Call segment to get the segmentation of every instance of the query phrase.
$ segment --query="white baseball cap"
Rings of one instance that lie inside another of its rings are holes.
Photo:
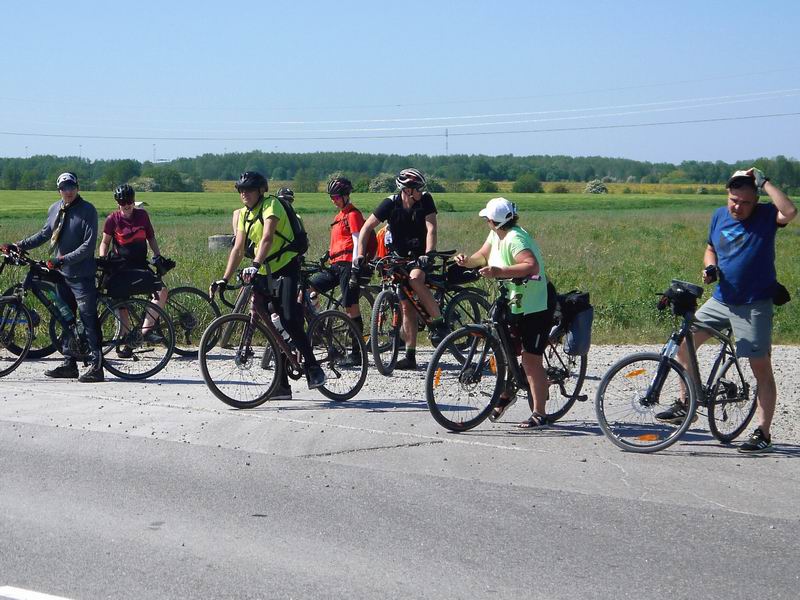
[[[517,210],[516,205],[507,199],[499,197],[488,200],[486,207],[479,212],[479,216],[488,218],[499,225],[503,225],[517,215]]]
[[[726,187],[730,188],[732,183],[737,180],[747,180],[755,186],[755,179],[753,175],[749,173],[745,170],[737,170],[732,174],[727,183]]]
[[[57,181],[57,188],[61,189],[64,184],[71,184],[77,186],[78,184],[76,175],[70,172],[64,172],[58,176]]]

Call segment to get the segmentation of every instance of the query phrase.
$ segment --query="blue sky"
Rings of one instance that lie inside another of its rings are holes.
[[[4,34],[0,40],[0,156],[50,154],[105,158],[168,159],[211,152],[260,150],[299,152],[352,150],[361,152],[603,155],[655,161],[734,160],[782,154],[800,159],[800,115],[763,117],[800,111],[800,5],[796,2],[591,2],[587,1],[401,2],[175,2],[61,2],[7,3],[3,10]]]

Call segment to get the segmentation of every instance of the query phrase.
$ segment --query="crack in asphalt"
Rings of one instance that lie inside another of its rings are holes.
[[[313,454],[299,455],[298,458],[309,458],[328,457],[340,455],[344,455],[363,452],[369,452],[377,450],[381,450],[407,448],[426,446],[439,444],[443,444],[445,440],[433,440],[431,441],[425,441],[401,444],[390,445],[361,448],[356,448],[344,450]]]

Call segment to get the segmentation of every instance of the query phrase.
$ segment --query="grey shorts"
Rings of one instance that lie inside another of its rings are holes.
[[[740,305],[727,305],[717,300],[712,297],[702,305],[695,315],[697,320],[719,331],[731,327],[735,341],[737,355],[741,357],[757,358],[769,355],[771,348],[771,340],[773,324],[773,300],[768,299]]]

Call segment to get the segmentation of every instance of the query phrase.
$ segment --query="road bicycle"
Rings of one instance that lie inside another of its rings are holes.
[[[438,423],[451,431],[462,432],[474,428],[488,418],[504,393],[511,399],[521,392],[530,396],[529,386],[518,357],[521,352],[520,338],[511,323],[511,305],[519,305],[520,297],[510,299],[507,284],[510,280],[521,285],[523,280],[498,279],[498,294],[483,323],[467,325],[449,334],[436,349],[428,365],[425,377],[426,400],[431,414]],[[568,355],[563,346],[569,324],[561,316],[556,316],[543,357],[543,364],[549,384],[549,391],[545,416],[548,422],[554,422],[566,415],[576,401],[587,401],[587,396],[580,393],[586,376],[587,355]]]
[[[252,307],[246,314],[234,313],[221,316],[211,323],[201,338],[199,360],[204,380],[214,395],[229,406],[242,409],[254,408],[268,401],[278,387],[284,369],[290,379],[298,380],[306,373],[302,357],[288,338],[278,331],[266,307],[277,283],[270,276],[265,290],[251,292],[265,295],[263,302],[250,301]],[[366,346],[356,323],[345,314],[336,310],[327,310],[311,315],[306,302],[304,309],[308,337],[315,357],[326,375],[326,383],[319,389],[323,395],[335,401],[345,401],[356,395],[364,385],[368,367]]]
[[[670,286],[662,295],[657,305],[660,311],[669,307],[675,316],[681,317],[681,321],[659,353],[642,352],[625,357],[612,366],[602,379],[595,398],[595,408],[599,425],[607,438],[623,450],[642,453],[663,450],[678,441],[696,419],[696,413],[702,409],[706,412],[710,431],[719,442],[730,443],[745,430],[756,410],[757,388],[752,378],[745,375],[736,353],[730,330],[718,331],[696,320],[695,311],[703,290],[701,286],[673,279]],[[693,339],[695,330],[703,330],[719,343],[718,351],[704,384]],[[680,423],[664,423],[655,416],[677,401],[683,401],[686,407],[686,416]],[[688,370],[674,358],[681,344],[686,345],[689,362]]]
[[[370,332],[370,343],[372,355],[377,369],[382,375],[389,375],[393,372],[403,340],[401,336],[403,316],[400,303],[402,298],[408,298],[422,329],[431,327],[432,319],[416,295],[410,283],[410,272],[416,265],[416,260],[392,253],[375,261],[373,265],[381,278],[382,290],[375,299],[372,309]],[[426,285],[431,289],[434,299],[440,308],[445,327],[451,331],[470,323],[480,323],[491,306],[482,289],[465,287],[448,279],[447,272],[448,259],[454,255],[455,251],[427,253],[432,260],[441,259],[440,271],[428,273],[426,277]],[[459,352],[458,346],[454,346],[454,352]]]
[[[174,331],[168,315],[158,306],[141,298],[111,298],[102,287],[98,289],[98,329],[104,368],[120,378],[134,380],[149,378],[165,367],[171,357],[174,345]],[[5,334],[2,352],[16,355],[15,369],[28,355],[33,338],[33,315],[25,305],[26,294],[33,294],[49,316],[49,333],[51,340],[57,340],[64,353],[88,364],[90,357],[90,351],[83,327],[67,304],[55,291],[62,274],[49,268],[44,263],[33,259],[23,251],[10,251],[0,264],[0,274],[7,263],[29,269],[24,281],[16,285],[12,295],[3,297],[3,311],[10,313],[4,318],[3,326],[12,326]],[[103,281],[107,266],[99,261],[98,280]]]

